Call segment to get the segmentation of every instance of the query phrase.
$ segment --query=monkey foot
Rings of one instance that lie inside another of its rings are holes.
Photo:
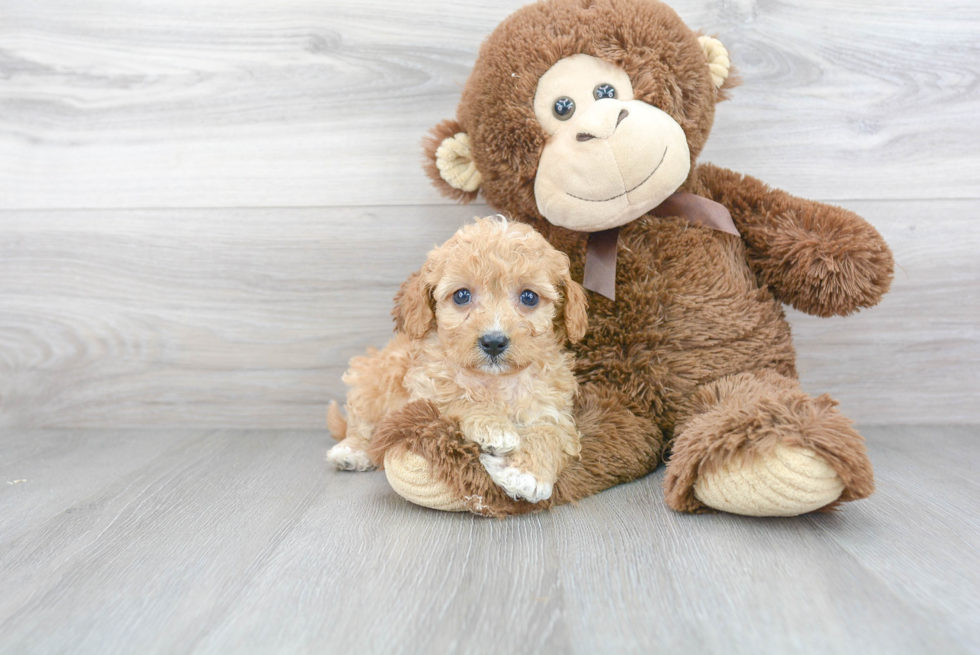
[[[796,516],[822,508],[838,500],[845,488],[840,476],[823,458],[808,448],[779,445],[767,454],[758,453],[748,461],[730,461],[713,471],[699,475],[694,484],[694,495],[703,504],[717,510],[749,516]]]
[[[446,483],[433,477],[428,462],[422,457],[406,449],[397,453],[387,452],[384,457],[384,469],[389,483],[396,493],[412,503],[437,510],[455,512],[470,510],[454,493]]]

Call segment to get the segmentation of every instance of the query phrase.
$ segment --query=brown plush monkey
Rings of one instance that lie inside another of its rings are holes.
[[[582,434],[581,458],[563,472],[550,499],[535,504],[507,497],[480,466],[480,451],[430,405],[413,402],[381,425],[372,458],[384,464],[393,488],[411,501],[431,507],[500,516],[533,511],[578,499],[644,475],[666,459],[665,498],[671,509],[694,512],[710,508],[748,515],[795,515],[870,495],[874,478],[862,439],[828,396],[810,397],[798,385],[792,341],[781,303],[818,316],[846,315],[876,304],[891,285],[893,257],[877,231],[860,217],[844,209],[791,196],[749,177],[697,161],[712,126],[715,106],[735,83],[726,51],[719,41],[691,31],[670,8],[654,0],[549,0],[524,7],[502,23],[483,45],[454,119],[436,126],[427,145],[428,173],[445,195],[468,203],[481,192],[494,209],[534,226],[571,259],[573,276],[591,288],[589,333],[575,348],[579,384],[575,415]]]

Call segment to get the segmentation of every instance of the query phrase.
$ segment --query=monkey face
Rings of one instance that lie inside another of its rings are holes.
[[[485,42],[462,95],[456,118],[438,123],[425,141],[426,171],[442,194],[463,202],[474,201],[480,193],[495,209],[532,224],[550,235],[566,231],[591,232],[618,226],[644,215],[696,176],[695,162],[709,135],[717,102],[724,100],[735,83],[727,51],[718,40],[692,31],[669,6],[655,0],[548,0],[527,4],[505,20]]]
[[[610,63],[584,53],[558,60],[539,80],[534,99],[534,112],[547,135],[535,180],[534,192],[539,212],[551,223],[577,231],[591,232],[620,226],[650,211],[680,187],[690,172],[690,152],[684,130],[670,115],[647,103],[634,99],[630,78],[624,70]]]

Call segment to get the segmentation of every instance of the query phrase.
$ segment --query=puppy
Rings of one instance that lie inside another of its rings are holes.
[[[480,459],[492,479],[512,497],[537,502],[550,498],[554,484],[565,465],[581,451],[572,411],[577,384],[571,369],[571,355],[562,349],[567,339],[573,342],[583,338],[587,325],[587,306],[583,288],[569,277],[569,260],[528,225],[508,222],[502,217],[489,217],[461,228],[448,242],[430,252],[422,269],[404,284],[396,299],[397,334],[384,349],[353,358],[343,380],[349,387],[345,421],[334,402],[328,413],[328,424],[339,443],[329,450],[326,458],[342,470],[366,470],[374,467],[366,451],[375,428],[384,416],[411,401],[423,399],[433,402],[445,417],[456,419],[466,438],[478,444],[484,452]]]

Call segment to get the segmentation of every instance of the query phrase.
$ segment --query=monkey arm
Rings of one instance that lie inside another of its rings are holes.
[[[862,308],[876,305],[891,284],[894,263],[891,251],[877,230],[855,213],[839,207],[799,198],[768,186],[757,179],[704,163],[698,167],[698,181],[703,194],[727,207],[745,243],[749,263],[760,282],[768,286],[779,300],[805,313],[824,317],[850,314]]]

